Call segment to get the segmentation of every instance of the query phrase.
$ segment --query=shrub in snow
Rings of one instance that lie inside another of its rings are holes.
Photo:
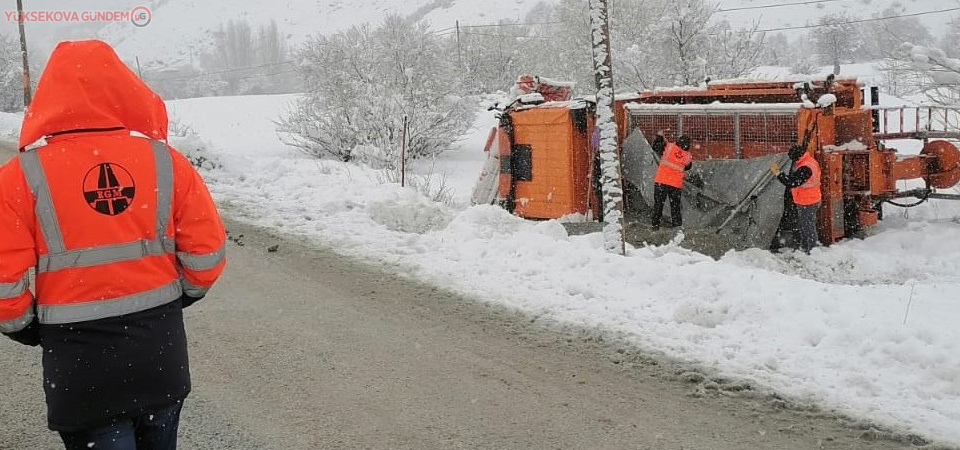
[[[791,72],[795,74],[809,75],[815,73],[819,68],[808,54],[800,54],[790,66]]]
[[[207,144],[193,128],[182,122],[175,116],[169,117],[168,132],[168,142],[188,159],[197,168],[203,170],[210,170],[218,168],[222,165],[216,157],[212,157],[206,150]]]
[[[427,199],[436,203],[441,203],[450,206],[454,206],[455,202],[453,196],[453,191],[447,183],[446,174],[435,174],[432,170],[426,174],[407,174],[405,178],[405,185],[414,189]],[[378,175],[378,181],[383,184],[389,183],[394,184],[400,184],[401,180],[401,175],[399,169],[382,169]]]
[[[379,168],[394,168],[399,165],[404,116],[408,122],[406,158],[413,159],[441,154],[472,125],[474,109],[461,95],[454,59],[442,52],[440,39],[423,24],[393,15],[375,29],[367,25],[357,26],[333,35],[312,37],[294,55],[299,64],[299,71],[307,90],[278,122],[278,131],[285,142],[317,157],[332,156],[344,161],[359,160]]]

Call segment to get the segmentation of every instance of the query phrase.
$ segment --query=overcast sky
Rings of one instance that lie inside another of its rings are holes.
[[[89,24],[43,22],[27,22],[25,26],[29,48],[38,50],[40,54],[47,55],[57,41],[68,39],[89,38],[96,34],[97,29],[105,24],[100,23]],[[144,5],[149,7],[156,2],[152,0],[83,0],[82,4],[75,0],[22,0],[24,11],[118,11],[131,10],[137,6]],[[3,14],[0,18],[0,32],[13,36],[18,36],[17,22],[8,20],[7,13],[12,13],[16,11],[16,1],[6,0],[1,10]]]
[[[165,33],[178,37],[167,43],[180,51],[201,38],[208,31],[228,19],[258,17],[262,12],[261,0],[205,0],[192,6],[181,0],[21,0],[26,11],[130,11],[139,6],[145,6],[154,12],[167,10],[166,14],[160,14],[167,19],[152,22],[145,44],[128,44],[127,47],[141,45],[136,51],[143,54],[161,53],[157,47],[156,35]],[[709,0],[718,6],[717,20],[727,20],[735,27],[746,27],[757,21],[761,29],[777,30],[804,25],[825,14],[847,12],[855,17],[869,18],[891,5],[901,5],[902,13],[913,14],[960,7],[960,0],[831,0],[821,3],[772,6],[778,3],[765,0]],[[56,42],[66,39],[92,38],[104,23],[76,24],[28,22],[26,28],[28,44],[37,62],[48,55]],[[333,14],[331,10],[310,11],[312,1],[292,2],[297,13],[273,8],[269,10],[289,33],[298,30],[284,21],[296,21],[299,14],[311,18],[298,26],[311,26],[308,35],[323,30],[323,22],[313,15]],[[936,38],[945,32],[945,24],[950,18],[960,16],[960,10],[914,16],[927,27]],[[498,17],[516,18],[517,11],[505,9],[501,11],[490,5],[483,13],[450,18],[451,25],[455,19],[485,23],[494,21]],[[378,11],[383,15],[383,6],[390,3],[382,0],[355,0],[347,6],[357,15],[362,16]],[[17,37],[17,24],[4,14],[0,23],[0,32]],[[6,0],[0,12],[13,13],[16,9],[16,1]],[[791,38],[804,30],[785,30]],[[864,22],[863,27],[877,26],[877,22]],[[167,54],[155,54],[156,58],[171,59]],[[199,16],[172,20],[172,16]],[[394,0],[399,4],[405,4],[405,0]],[[452,3],[462,3],[467,0],[456,0]],[[342,18],[335,18],[335,22],[341,22]],[[160,32],[156,27],[168,29]]]

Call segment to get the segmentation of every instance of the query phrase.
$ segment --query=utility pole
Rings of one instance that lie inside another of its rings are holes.
[[[589,9],[591,29],[591,42],[593,46],[593,62],[597,87],[596,104],[596,125],[600,130],[598,155],[600,159],[600,170],[603,214],[603,229],[604,247],[609,252],[624,255],[625,251],[623,220],[623,192],[621,178],[621,167],[617,143],[617,131],[613,107],[614,95],[610,49],[607,0],[589,0]]]
[[[405,169],[406,147],[407,135],[408,123],[408,119],[406,115],[403,118],[403,124],[401,144],[400,163],[400,173],[401,187],[405,187]]]
[[[463,66],[462,61],[462,54],[460,36],[460,31],[459,20],[456,20],[455,24],[456,30],[456,38],[458,57],[458,63],[460,68],[464,67]]]
[[[24,107],[26,108],[30,104],[32,97],[31,83],[29,69],[27,49],[25,34],[23,9],[22,4],[22,0],[17,0],[19,31],[22,57],[23,71],[22,82],[23,80]]]

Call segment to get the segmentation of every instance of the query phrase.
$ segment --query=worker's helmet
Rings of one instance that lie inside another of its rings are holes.
[[[805,154],[805,149],[801,146],[797,144],[792,144],[788,151],[788,156],[793,160],[797,160]]]
[[[678,146],[684,150],[689,150],[691,144],[691,140],[689,136],[685,135],[682,135],[677,138],[676,143]]]

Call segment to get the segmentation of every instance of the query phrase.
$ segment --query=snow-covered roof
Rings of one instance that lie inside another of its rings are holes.
[[[624,92],[622,93],[614,93],[614,101],[626,101],[637,100],[641,98],[640,92]],[[578,98],[591,103],[596,103],[596,95],[584,95]]]
[[[802,103],[730,103],[714,102],[709,104],[661,104],[639,103],[630,103],[624,106],[628,111],[663,111],[717,113],[732,111],[737,112],[790,112],[799,110],[802,106]]]

